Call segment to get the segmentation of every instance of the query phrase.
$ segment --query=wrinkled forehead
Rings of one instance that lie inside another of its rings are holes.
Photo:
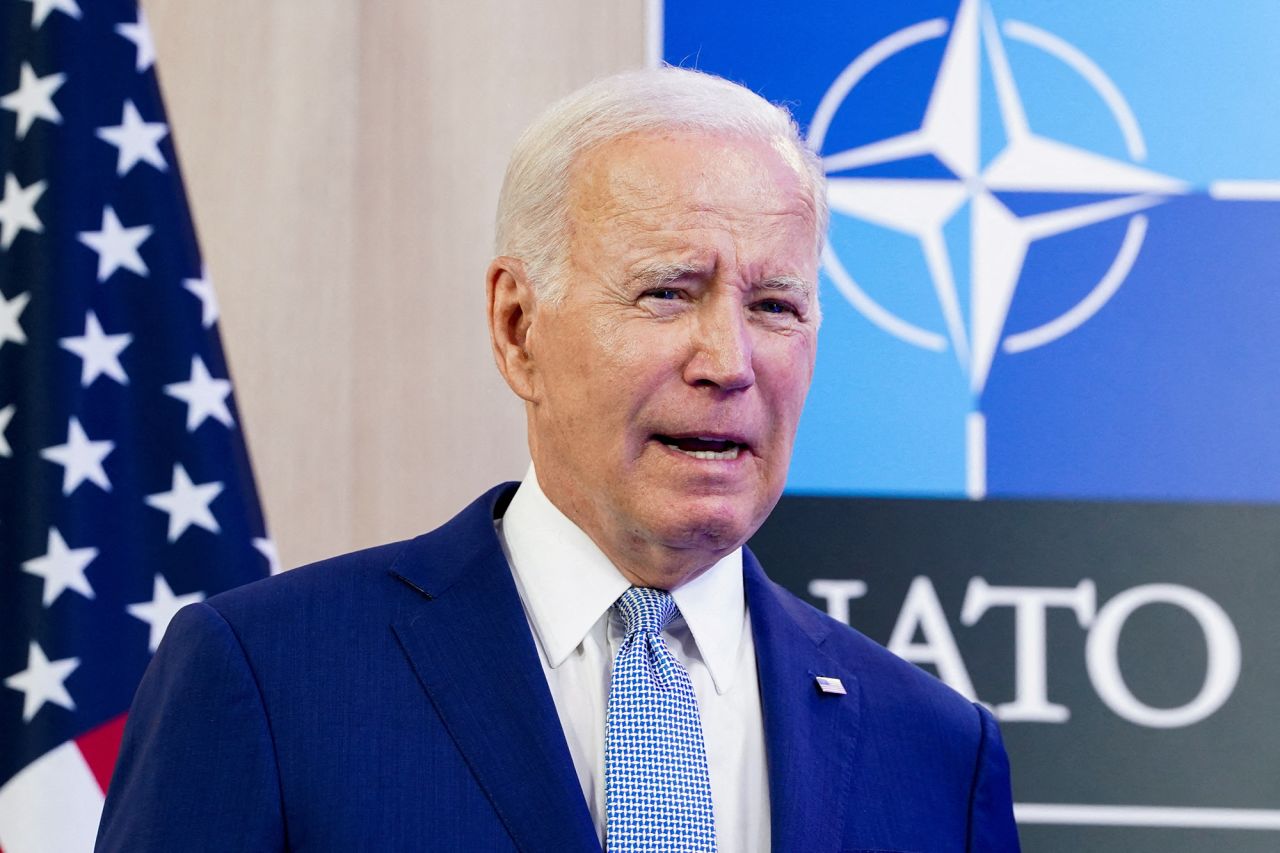
[[[735,211],[768,215],[788,214],[803,217],[816,229],[817,217],[805,167],[793,145],[783,138],[767,139],[704,131],[640,132],[619,137],[587,150],[572,163],[568,178],[568,210],[579,226],[628,215],[679,211]]]

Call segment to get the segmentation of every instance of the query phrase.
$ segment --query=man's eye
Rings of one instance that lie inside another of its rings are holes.
[[[789,313],[794,314],[798,313],[794,306],[782,301],[776,300],[765,300],[757,304],[757,309],[765,313],[774,314],[784,314]]]
[[[645,296],[662,300],[676,300],[680,299],[682,294],[680,290],[673,288],[656,288],[646,292]]]

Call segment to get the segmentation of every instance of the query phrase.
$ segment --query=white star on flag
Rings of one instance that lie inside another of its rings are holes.
[[[111,206],[104,206],[101,231],[92,232],[79,232],[78,239],[98,254],[97,280],[104,283],[117,269],[122,267],[142,276],[149,276],[149,270],[138,251],[140,245],[150,237],[154,229],[147,225],[124,228]]]
[[[24,693],[23,720],[28,723],[46,703],[53,703],[69,710],[75,710],[75,704],[63,683],[78,666],[80,662],[78,658],[68,658],[50,662],[36,641],[29,643],[29,654],[27,668],[5,679],[5,686]]]
[[[277,547],[272,539],[268,537],[256,537],[253,541],[254,547],[267,559],[268,563],[269,573],[273,575],[280,573],[281,569]]]
[[[105,375],[124,385],[128,385],[128,378],[119,360],[120,353],[132,342],[133,336],[127,333],[106,335],[94,313],[90,310],[86,315],[85,333],[81,336],[60,338],[59,343],[64,348],[83,359],[81,381],[82,387],[88,387],[100,376]]]
[[[224,379],[214,379],[199,356],[193,356],[190,380],[165,385],[165,393],[184,402],[188,407],[186,426],[189,431],[195,431],[207,418],[212,417],[230,428],[235,424],[225,401],[232,392],[231,381]]]
[[[149,650],[154,653],[157,649],[170,622],[177,612],[189,604],[198,603],[204,600],[205,596],[201,591],[176,597],[161,574],[155,574],[152,601],[126,605],[128,613],[138,619],[148,623],[150,627]]]
[[[118,148],[117,175],[124,176],[139,162],[146,162],[161,171],[167,170],[167,164],[159,148],[159,143],[170,131],[164,122],[145,123],[132,101],[125,100],[121,123],[117,126],[99,128],[96,132],[97,136]]]
[[[201,278],[184,279],[184,288],[195,295],[200,299],[202,308],[202,323],[205,328],[210,328],[218,319],[219,311],[213,287],[206,270],[202,269]]]
[[[0,99],[0,107],[17,113],[16,138],[22,140],[36,119],[41,118],[56,124],[61,123],[61,114],[51,100],[53,95],[66,81],[66,74],[57,73],[41,77],[36,76],[30,64],[24,62],[21,67],[19,87]]]
[[[47,183],[43,180],[37,181],[23,188],[13,174],[6,174],[5,179],[4,194],[0,201],[0,246],[7,251],[23,228],[37,234],[43,231],[42,223],[34,211],[34,207],[47,187]]]
[[[39,29],[52,11],[59,10],[76,19],[81,18],[81,11],[75,0],[26,0],[33,4],[32,15],[32,29]]]
[[[96,596],[85,575],[86,567],[98,556],[98,549],[89,547],[70,549],[57,529],[52,527],[48,531],[47,552],[40,557],[28,560],[22,564],[23,570],[43,579],[42,606],[49,607],[63,591],[70,589],[90,599]]]
[[[211,482],[203,484],[194,484],[181,464],[174,464],[171,491],[146,496],[146,504],[168,514],[168,542],[175,542],[190,526],[195,525],[214,533],[220,533],[220,528],[208,505],[223,491],[224,485],[220,482]]]
[[[30,293],[21,293],[9,301],[0,292],[0,350],[8,340],[20,344],[25,344],[27,339],[18,319],[29,302]]]
[[[85,480],[91,481],[105,491],[111,491],[111,485],[103,467],[103,460],[114,450],[114,442],[108,440],[96,441],[89,440],[78,419],[73,416],[69,422],[67,443],[43,449],[39,452],[42,457],[64,467],[63,494],[68,496]]]
[[[5,434],[10,423],[16,411],[16,404],[10,404],[0,409],[0,457],[12,457],[12,451]]]
[[[154,45],[144,12],[139,8],[137,23],[123,23],[116,26],[115,31],[133,43],[136,48],[136,70],[141,73],[151,67],[155,60],[155,50]]]

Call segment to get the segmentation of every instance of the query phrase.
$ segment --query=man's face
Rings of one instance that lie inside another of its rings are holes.
[[[770,512],[783,489],[795,431],[814,367],[817,328],[815,213],[795,166],[767,143],[698,132],[625,136],[589,152],[575,166],[571,183],[571,252],[565,296],[558,305],[536,304],[526,338],[535,392],[529,408],[531,447],[540,482],[554,503],[588,533],[617,565],[653,585],[676,586],[746,540]]]

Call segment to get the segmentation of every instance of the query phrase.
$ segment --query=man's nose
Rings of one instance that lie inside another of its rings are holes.
[[[684,380],[691,385],[713,386],[725,390],[738,390],[754,385],[753,344],[742,306],[737,304],[708,304],[699,311],[694,331],[690,358],[685,365]]]

